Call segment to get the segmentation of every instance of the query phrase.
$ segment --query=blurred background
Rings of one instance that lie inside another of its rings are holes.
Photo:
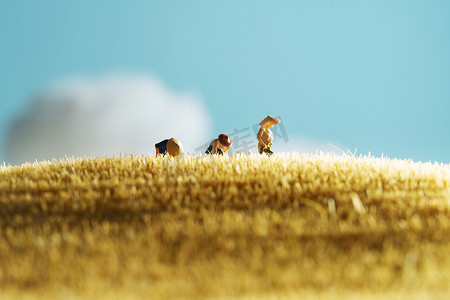
[[[360,154],[426,161],[450,163],[450,1],[390,1],[261,1],[49,1],[36,1],[0,1],[0,161],[10,164],[69,156],[85,156],[131,154],[155,154],[154,143],[173,136],[180,139],[189,153],[204,152],[203,147],[220,133],[232,134],[235,152],[256,151],[255,127],[268,114],[282,118],[282,123],[274,127],[276,138],[273,151],[336,152],[329,144]]]

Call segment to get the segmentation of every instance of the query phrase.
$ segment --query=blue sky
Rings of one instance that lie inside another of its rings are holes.
[[[99,76],[113,72],[134,72],[155,75],[174,91],[184,91],[200,94],[213,121],[212,133],[225,132],[255,124],[268,114],[282,116],[288,136],[310,138],[344,146],[359,153],[428,161],[450,162],[450,1],[257,1],[37,1],[0,1],[0,142],[4,138],[9,123],[26,108],[32,96],[58,80],[75,76]]]

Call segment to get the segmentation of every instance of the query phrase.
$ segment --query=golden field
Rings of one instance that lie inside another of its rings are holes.
[[[0,168],[0,299],[72,299],[76,298],[143,299],[329,299],[352,298],[372,299],[399,298],[424,299],[448,298],[450,294],[450,165],[412,162],[385,158],[321,155],[278,154],[270,157],[256,155],[223,157],[190,155],[183,158],[136,156],[122,156],[118,158],[74,159]]]

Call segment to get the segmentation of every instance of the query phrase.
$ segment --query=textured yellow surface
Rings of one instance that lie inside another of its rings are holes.
[[[4,299],[29,298],[138,298],[165,299],[169,298],[252,299],[342,298],[357,297],[364,299],[383,298],[447,298],[450,294],[450,165],[364,157],[292,154],[271,156],[189,156],[182,158],[136,156],[115,158],[79,159],[0,168],[0,294]]]

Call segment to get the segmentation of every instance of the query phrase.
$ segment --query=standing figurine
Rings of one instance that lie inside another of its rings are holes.
[[[258,145],[258,150],[260,154],[266,153],[267,155],[271,155],[274,153],[269,149],[272,145],[272,141],[274,140],[274,136],[270,129],[272,126],[281,122],[279,119],[272,117],[269,114],[265,119],[260,122],[259,124],[261,127],[259,131],[256,136],[259,142]]]
[[[174,157],[178,155],[182,155],[184,150],[182,144],[179,140],[175,138],[170,138],[172,139],[167,139],[155,144],[156,153],[157,157],[159,154],[163,155],[168,154]]]
[[[205,153],[208,154],[215,154],[222,155],[227,152],[230,148],[232,141],[231,139],[228,135],[224,134],[220,134],[217,139],[214,139],[210,144]]]

